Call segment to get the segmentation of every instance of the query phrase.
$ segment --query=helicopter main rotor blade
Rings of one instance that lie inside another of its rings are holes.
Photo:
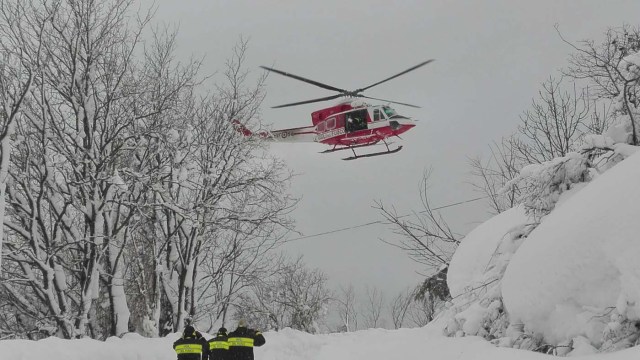
[[[312,80],[308,79],[289,73],[285,72],[275,69],[264,66],[259,66],[262,68],[279,74],[285,76],[293,78],[322,88],[329,90],[337,91],[343,93],[347,93],[348,91],[328,85]]]
[[[340,97],[344,95],[341,94],[336,94],[338,95],[334,95],[326,97],[315,99],[309,100],[293,103],[286,104],[272,107],[273,108],[280,108],[305,104],[318,102],[335,99]]]
[[[358,95],[358,97],[360,97],[375,100],[392,103],[402,105],[416,108],[420,108],[420,106],[413,105],[411,104],[394,101],[383,99],[376,98],[362,95]]]
[[[434,61],[434,59],[430,59],[408,69],[393,76],[373,84],[364,88],[360,89],[359,89],[355,92],[358,93],[373,87],[380,84],[388,81],[398,77],[416,69],[417,69],[433,61]]]

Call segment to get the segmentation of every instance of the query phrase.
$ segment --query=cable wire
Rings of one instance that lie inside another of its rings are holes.
[[[341,228],[319,233],[286,240],[283,242],[286,243],[305,239],[322,236],[345,231],[377,224],[383,223],[382,219],[381,220],[374,221],[362,224]],[[460,205],[468,203],[487,198],[487,196],[479,197],[467,200],[449,204],[437,207],[431,209],[432,211]],[[399,218],[406,217],[412,214],[407,214],[397,217]],[[424,213],[428,211],[425,210],[418,213]]]

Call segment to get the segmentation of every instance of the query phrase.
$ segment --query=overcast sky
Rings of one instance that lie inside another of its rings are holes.
[[[290,168],[299,175],[294,180],[292,193],[303,198],[294,214],[298,229],[306,236],[382,219],[372,207],[375,199],[394,206],[402,214],[421,209],[418,188],[423,172],[432,168],[431,194],[434,207],[478,197],[467,183],[470,179],[467,158],[482,154],[490,142],[515,131],[521,113],[528,108],[541,83],[564,66],[571,49],[558,37],[554,23],[568,40],[599,39],[607,27],[638,23],[640,1],[539,1],[473,1],[429,0],[411,1],[369,0],[277,1],[155,0],[158,10],[154,20],[179,25],[178,47],[181,53],[205,56],[204,70],[211,73],[222,69],[240,35],[250,39],[247,66],[258,75],[260,65],[270,66],[340,88],[354,89],[369,85],[428,59],[436,61],[409,74],[368,90],[366,95],[420,105],[420,109],[395,106],[400,113],[419,120],[418,125],[396,142],[405,148],[397,154],[348,162],[340,160],[343,154],[319,154],[326,146],[319,144],[274,144],[270,150],[286,160]],[[330,277],[332,285],[375,286],[385,290],[390,297],[403,288],[417,284],[424,269],[411,261],[399,250],[382,243],[379,238],[393,241],[394,235],[383,225],[372,226],[294,241],[285,248],[295,254],[302,254],[309,265],[320,268]],[[328,91],[272,73],[268,79],[262,121],[276,128],[310,125],[310,113],[333,103],[320,103],[282,109],[270,109],[276,105],[331,95]],[[488,216],[486,203],[477,202],[447,209],[443,214],[457,232],[466,233]],[[143,0],[143,6],[151,5],[151,0]]]

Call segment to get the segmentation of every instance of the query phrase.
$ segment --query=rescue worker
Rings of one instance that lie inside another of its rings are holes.
[[[256,346],[258,347],[264,345],[266,341],[261,332],[254,329],[247,328],[246,320],[240,319],[238,323],[238,327],[228,335],[229,351],[229,356],[228,360],[254,360],[254,356],[253,347]]]
[[[229,346],[228,341],[227,328],[221,327],[218,331],[215,337],[209,340],[208,343],[209,354],[208,360],[228,360],[228,354]]]
[[[206,360],[208,353],[208,343],[199,332],[197,332],[193,326],[189,325],[184,328],[182,337],[173,343],[173,347],[177,354],[177,360]]]
[[[349,116],[347,119],[345,129],[347,133],[355,130],[355,126],[353,118]]]

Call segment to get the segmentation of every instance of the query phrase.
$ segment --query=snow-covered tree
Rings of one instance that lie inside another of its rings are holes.
[[[110,316],[114,326],[106,333],[117,334],[128,331],[128,312],[122,286],[121,242],[127,239],[126,226],[132,214],[119,202],[126,189],[118,172],[123,156],[128,150],[126,145],[130,124],[137,118],[130,100],[135,92],[133,54],[143,27],[148,18],[144,16],[136,27],[130,27],[127,14],[131,1],[103,2],[56,1],[42,3],[32,2],[16,4],[5,3],[6,8],[20,9],[20,21],[11,25],[17,32],[12,35],[31,34],[37,40],[38,56],[28,56],[28,48],[15,52],[34,69],[33,85],[25,102],[24,120],[16,129],[23,140],[18,146],[10,190],[11,218],[6,223],[11,230],[11,255],[7,258],[20,266],[22,284],[29,284],[34,298],[14,297],[15,301],[42,305],[49,310],[35,309],[29,313],[40,321],[53,321],[65,338],[90,333],[95,336],[106,336],[97,324],[98,318],[93,302],[104,296],[111,305]],[[110,294],[101,294],[100,287],[105,285]],[[12,281],[5,288],[21,283]]]
[[[572,189],[575,184],[584,182],[588,182],[591,178],[589,161],[586,157],[578,153],[573,152],[540,164],[532,164],[524,167],[514,179],[505,185],[505,191],[509,191],[510,188],[516,186],[521,190],[521,198],[519,199],[535,217],[539,219],[550,212],[554,208],[562,193]]]
[[[326,314],[327,307],[332,295],[326,285],[327,278],[319,269],[308,269],[301,256],[293,261],[285,261],[281,266],[272,276],[261,279],[251,286],[253,292],[242,297],[242,301],[238,304],[235,317],[250,319],[255,322],[263,325],[265,329],[279,329],[287,327],[311,333],[319,332],[318,323]]]
[[[198,98],[194,93],[181,100],[183,107],[167,114],[176,125],[164,138],[163,148],[158,152],[158,181],[153,184],[153,218],[158,227],[155,232],[164,246],[164,258],[160,263],[163,299],[167,299],[173,315],[171,321],[175,330],[183,327],[185,319],[197,317],[198,299],[205,295],[197,290],[201,287],[200,264],[207,258],[217,258],[224,262],[217,267],[229,272],[235,264],[235,275],[243,265],[238,263],[238,258],[249,246],[236,240],[258,240],[251,245],[262,252],[272,249],[281,238],[278,230],[285,230],[290,226],[286,215],[293,203],[285,192],[289,177],[281,161],[267,156],[261,149],[259,140],[238,136],[230,121],[236,118],[244,122],[254,120],[263,98],[263,77],[251,88],[247,83],[247,75],[243,69],[247,42],[241,42],[236,47],[226,69],[226,83],[220,85],[216,94]],[[242,231],[247,237],[229,236],[227,231]],[[224,239],[231,239],[235,247],[229,248]],[[211,284],[212,277],[203,281]]]
[[[408,215],[399,215],[393,207],[387,208],[379,201],[376,206],[387,222],[392,225],[396,234],[401,236],[398,244],[383,239],[383,241],[401,249],[414,261],[423,265],[429,277],[447,268],[456,249],[460,242],[457,234],[451,229],[446,221],[438,211],[431,206],[428,193],[430,172],[425,172],[421,181],[420,194],[424,210],[413,214],[411,219],[404,219]],[[423,326],[435,316],[435,310],[443,300],[435,300],[438,296],[435,288],[419,287],[423,290],[412,293],[411,299],[406,305],[401,297],[395,298],[393,320],[396,327],[408,315],[416,326]],[[448,290],[437,290],[448,294]],[[427,280],[426,284],[432,283]]]
[[[248,297],[253,285],[276,271],[281,260],[279,255],[273,252],[275,243],[273,236],[267,233],[265,227],[261,231],[252,224],[237,222],[237,228],[217,232],[214,238],[215,246],[207,248],[201,267],[202,278],[200,282],[202,288],[206,289],[200,297],[202,304],[196,318],[202,323],[206,323],[212,331],[216,325],[226,325],[233,314],[236,305]],[[271,303],[272,292],[267,292],[259,296],[259,302],[267,304]],[[279,324],[283,322],[282,318],[276,315],[273,322]],[[281,312],[274,309],[273,314],[281,314]]]
[[[290,176],[281,161],[266,156],[259,140],[238,136],[230,120],[255,121],[263,96],[263,77],[251,86],[242,65],[247,44],[242,40],[227,65],[225,83],[208,92],[204,90],[198,61],[176,62],[175,33],[163,28],[153,29],[153,40],[141,47],[141,36],[151,16],[146,12],[132,17],[133,0],[61,1],[33,2],[2,2],[5,18],[10,19],[11,26],[3,30],[5,49],[12,49],[11,60],[2,64],[17,77],[6,89],[5,114],[21,114],[15,127],[17,141],[9,173],[6,258],[0,295],[19,311],[20,319],[3,319],[19,332],[53,334],[68,338],[84,336],[103,338],[135,329],[146,335],[158,335],[168,326],[177,330],[186,321],[205,317],[198,308],[213,301],[223,301],[225,310],[233,299],[213,293],[212,280],[201,275],[203,259],[219,258],[224,279],[252,272],[291,225],[286,215],[295,202],[285,193]],[[19,82],[26,80],[20,113],[15,102]]]
[[[574,82],[570,91],[563,87],[563,78],[557,79],[551,77],[542,84],[542,88],[538,93],[538,97],[532,100],[531,108],[527,110],[521,115],[516,140],[514,144],[517,156],[524,162],[530,164],[541,162],[564,156],[568,153],[577,149],[578,141],[587,128],[587,124],[590,119],[590,104],[586,90],[579,90]]]
[[[408,310],[414,298],[414,289],[407,289],[397,294],[390,302],[389,307],[391,314],[391,318],[394,328],[397,329],[403,327]]]
[[[565,40],[575,51],[569,61],[570,65],[566,73],[575,78],[588,80],[591,90],[591,94],[596,100],[605,99],[614,101],[614,116],[617,120],[617,124],[626,128],[627,142],[633,145],[639,145],[640,99],[639,95],[640,84],[640,28],[624,25],[618,28],[609,28],[604,34],[604,39],[599,42],[592,40],[584,40],[575,44]]]
[[[579,90],[575,82],[569,91],[564,87],[563,78],[557,79],[551,77],[542,84],[537,97],[532,100],[531,107],[521,115],[517,131],[509,137],[502,139],[501,143],[489,145],[490,155],[487,160],[477,157],[470,160],[473,178],[472,185],[481,193],[487,197],[492,213],[499,213],[512,207],[521,201],[522,192],[518,184],[512,182],[510,187],[505,187],[527,164],[537,164],[564,156],[581,148],[583,138],[590,130],[605,131],[610,122],[606,112],[602,114],[595,111],[599,107],[591,103],[587,89]]]
[[[430,172],[426,171],[423,176],[420,186],[420,196],[424,210],[413,214],[413,218],[405,219],[407,215],[399,215],[394,207],[385,207],[383,203],[378,201],[375,206],[383,218],[392,225],[395,234],[400,235],[400,239],[398,243],[383,240],[384,242],[401,249],[414,261],[423,265],[430,272],[434,272],[442,266],[448,264],[455,249],[459,243],[458,237],[437,210],[432,208],[429,197],[429,180]]]
[[[366,287],[366,292],[367,302],[363,314],[365,326],[368,328],[374,328],[383,327],[383,322],[381,318],[382,311],[384,303],[384,296],[382,292],[376,287]]]
[[[5,211],[5,198],[13,141],[17,119],[20,113],[20,109],[27,95],[33,80],[34,74],[33,64],[30,60],[34,57],[38,58],[40,49],[39,45],[41,33],[27,31],[20,26],[14,26],[21,22],[22,5],[7,3],[0,1],[0,19],[5,25],[0,27],[0,220],[0,224],[4,223]],[[2,269],[2,244],[4,237],[4,226],[0,226],[0,273]],[[41,23],[36,26],[43,27]]]
[[[516,151],[518,142],[515,134],[511,136],[489,145],[490,155],[486,160],[479,156],[469,159],[469,164],[471,167],[471,174],[473,178],[470,183],[478,192],[486,197],[490,208],[490,212],[495,215],[509,209],[517,204],[520,194],[520,190],[518,186],[511,186],[507,192],[502,191],[506,184],[516,176],[523,165],[523,161]]]
[[[341,286],[335,299],[334,302],[337,306],[337,311],[342,323],[338,330],[340,331],[348,332],[358,330],[358,313],[356,305],[356,295],[354,286],[350,284],[347,286]]]

